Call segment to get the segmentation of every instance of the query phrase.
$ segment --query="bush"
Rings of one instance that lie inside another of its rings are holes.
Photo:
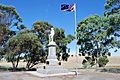
[[[98,59],[98,63],[99,67],[104,67],[109,61],[107,57],[108,56],[102,56]]]
[[[87,62],[83,64],[83,68],[87,69],[91,68],[91,64],[88,62]]]
[[[93,58],[91,57],[85,57],[85,58],[82,62],[84,68],[90,68],[95,65],[95,62]]]

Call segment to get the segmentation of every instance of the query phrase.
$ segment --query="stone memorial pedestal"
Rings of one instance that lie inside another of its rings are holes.
[[[72,72],[72,73],[68,71],[68,70],[64,68],[60,65],[59,66],[59,62],[56,55],[56,49],[57,45],[56,44],[53,40],[54,33],[54,29],[52,27],[51,29],[51,34],[49,36],[48,52],[48,57],[46,61],[46,65],[44,65],[40,68],[37,69],[37,73],[38,73],[43,76],[45,77],[46,76],[50,76],[54,75],[52,76],[59,75],[63,75],[72,74],[76,74]]]
[[[51,41],[53,42],[50,42],[48,45],[48,50],[49,48],[48,52],[49,50],[48,54],[49,53],[48,55],[48,59],[46,61],[46,65],[42,66],[42,68],[38,68],[37,71],[38,72],[44,74],[50,74],[63,73],[67,73],[68,71],[68,70],[59,65],[59,61],[57,60],[56,51],[56,46],[57,46],[55,42]]]

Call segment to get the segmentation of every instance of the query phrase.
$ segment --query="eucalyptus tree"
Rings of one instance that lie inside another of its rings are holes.
[[[16,69],[21,58],[21,56],[24,60],[25,58],[25,60],[27,64],[26,63],[26,68],[29,69],[33,67],[35,65],[39,63],[41,55],[40,52],[41,54],[40,50],[41,52],[40,47],[41,49],[41,43],[38,38],[38,36],[28,30],[21,30],[18,34],[14,36],[7,41],[7,50],[6,57],[7,61],[12,62],[13,68]]]
[[[69,56],[68,54],[70,50],[69,49],[67,46],[70,42],[74,40],[74,36],[73,36],[70,34],[69,33],[66,37],[64,29],[60,28],[55,28],[55,34],[54,38],[55,36],[55,41],[58,46],[57,52],[58,60],[60,57],[59,58],[61,52],[62,54],[62,60],[68,61],[67,60]]]
[[[91,62],[91,66],[93,66],[93,63],[94,61],[95,64],[95,59],[96,61],[98,57],[104,55],[108,54],[108,50],[109,51],[107,46],[104,45],[104,43],[106,40],[106,29],[104,25],[103,27],[103,18],[99,17],[101,16],[96,15],[93,15],[89,16],[85,18],[78,23],[78,26],[76,32],[77,30],[77,40],[78,40],[77,44],[80,45],[79,52],[83,54],[87,54],[91,56],[93,57],[91,57],[93,61],[92,64]],[[110,40],[109,43],[111,42]]]
[[[61,28],[56,28],[50,24],[47,22],[39,21],[37,21],[33,23],[33,26],[32,31],[36,33],[38,36],[38,37],[40,40],[43,46],[43,53],[42,51],[43,56],[45,56],[46,56],[46,57],[43,58],[46,58],[48,56],[45,55],[48,55],[47,52],[47,47],[49,40],[50,29],[53,27],[54,27],[55,31],[54,41],[55,41],[58,46],[57,49],[57,54],[55,54],[59,57],[57,58],[60,59],[60,54],[62,51],[63,55],[63,60],[67,59],[68,57],[67,58],[68,54],[67,52],[66,54],[67,44],[71,42],[74,38],[73,36],[69,34],[68,36],[65,36],[64,30]]]
[[[42,55],[41,59],[44,61],[42,62],[45,62],[48,54],[47,51],[47,45],[49,40],[49,36],[48,36],[50,33],[50,31],[53,26],[47,22],[41,21],[35,21],[32,26],[32,32],[33,32],[38,36],[40,43],[41,41],[42,47],[41,49],[42,51],[41,55],[42,53],[41,57]]]
[[[19,23],[23,22],[22,21],[22,20],[16,10],[13,6],[9,6],[1,4],[0,5],[0,42],[1,46],[5,44],[6,40],[8,40],[8,39],[11,35],[15,34],[15,31],[12,31],[11,28],[17,26],[15,27],[19,27],[20,30],[20,26],[21,27]],[[23,28],[22,26],[21,30]]]
[[[104,22],[105,26],[109,26],[109,27],[107,30],[108,35],[107,33],[108,37],[110,37],[114,39],[114,40],[111,45],[111,49],[112,47],[116,47],[120,48],[119,46],[120,40],[118,37],[120,37],[120,0],[106,0],[105,9],[104,18]]]

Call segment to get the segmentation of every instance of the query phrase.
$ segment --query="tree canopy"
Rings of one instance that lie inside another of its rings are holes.
[[[1,46],[5,45],[5,43],[8,39],[9,38],[16,33],[14,32],[16,31],[12,31],[11,28],[16,26],[20,31],[22,29],[26,27],[22,25],[24,24],[18,24],[23,22],[22,21],[22,20],[16,10],[13,6],[9,6],[1,4],[0,5],[0,44]]]
[[[69,33],[66,37],[64,29],[60,28],[55,28],[55,34],[54,39],[57,45],[58,45],[57,52],[58,60],[60,57],[60,53],[62,53],[62,59],[67,61],[68,57],[69,57],[68,52],[69,54],[69,48],[67,47],[67,43],[68,44],[72,41],[74,40],[74,36],[73,36],[70,34]]]
[[[65,56],[67,60],[68,56],[68,53],[66,52],[67,46],[67,44],[71,42],[74,38],[73,36],[69,34],[66,36],[65,35],[64,31],[65,33],[64,29],[60,28],[57,28],[53,26],[47,22],[43,21],[37,21],[33,23],[32,31],[37,35],[38,35],[39,38],[43,46],[44,55],[48,54],[47,53],[47,46],[49,41],[49,37],[50,31],[52,27],[55,29],[55,33],[54,40],[58,46],[57,48],[57,52],[58,60],[60,58],[60,54],[62,51],[63,55],[63,60],[65,60]]]
[[[104,21],[105,25],[109,27],[107,30],[107,31],[109,34],[109,36],[115,36],[113,37],[114,39],[114,44],[113,42],[114,46],[113,44],[112,47],[116,47],[120,48],[119,46],[119,42],[120,42],[118,38],[119,36],[120,38],[120,33],[119,35],[120,31],[120,0],[107,0],[105,6],[105,10],[106,8],[104,15]]]
[[[91,58],[93,58],[97,57],[103,55],[101,56],[108,54],[106,55],[110,55],[109,49],[117,47],[120,48],[119,45],[120,42],[118,37],[120,37],[119,32],[120,34],[120,0],[106,0],[104,16],[102,17],[101,17],[97,15],[92,15],[85,18],[81,20],[78,24],[77,31],[76,29],[77,33],[77,37],[78,41],[77,44],[81,46],[80,47],[79,52],[83,54],[87,54],[89,55],[96,56]]]
[[[40,57],[40,51],[41,45],[42,47],[40,40],[39,42],[38,36],[28,30],[21,30],[18,34],[14,36],[7,41],[7,46],[6,50],[7,48],[6,59],[11,62],[12,62],[13,66],[13,68],[17,68],[19,60],[20,60],[20,57],[22,57],[26,60],[27,64],[26,66],[28,69],[32,67],[37,64],[40,59],[41,55]]]

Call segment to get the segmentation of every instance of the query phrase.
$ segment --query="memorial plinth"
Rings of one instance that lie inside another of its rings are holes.
[[[46,61],[47,63],[48,61],[48,65],[55,66],[57,66],[59,62],[58,61],[56,54],[56,47],[57,47],[56,43],[52,41],[52,43],[51,41],[48,45],[48,57]]]
[[[48,51],[48,56],[46,61],[46,65],[42,66],[42,67],[37,69],[37,72],[43,74],[50,74],[63,73],[67,73],[68,71],[68,70],[64,68],[60,65],[59,66],[59,62],[56,55],[56,49],[57,45],[53,40],[54,33],[54,29],[52,27],[51,31],[51,35],[50,33],[49,38]]]

